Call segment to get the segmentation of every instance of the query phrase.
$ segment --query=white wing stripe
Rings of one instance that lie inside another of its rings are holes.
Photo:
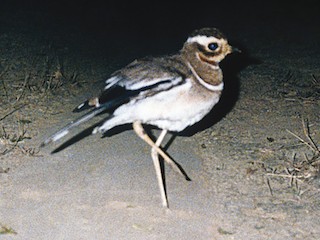
[[[163,84],[160,82],[163,82],[166,87],[165,88],[179,84],[183,79],[182,77],[176,77],[172,76],[172,78],[163,78],[149,79],[145,79],[133,83],[129,81],[123,81],[122,83],[121,78],[117,77],[119,76],[114,76],[105,81],[107,85],[105,86],[104,90],[106,90],[113,86],[113,85],[117,84],[124,87],[128,90],[138,90],[149,86],[156,85],[158,82],[160,86],[161,85]]]
[[[155,85],[153,84],[161,83],[163,81],[172,80],[168,78],[158,78],[156,79],[145,79],[141,81],[135,83],[131,85],[130,86],[126,85],[126,88],[131,90],[135,90],[150,86]],[[173,84],[175,83],[173,82],[172,82]]]

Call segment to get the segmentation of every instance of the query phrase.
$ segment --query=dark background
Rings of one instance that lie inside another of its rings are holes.
[[[44,31],[67,38],[70,33],[78,34],[85,39],[95,39],[100,46],[120,44],[125,48],[137,47],[150,50],[155,53],[168,52],[181,47],[182,43],[190,32],[197,28],[208,26],[214,26],[223,30],[232,41],[247,43],[263,40],[277,41],[277,37],[285,35],[288,42],[312,38],[315,31],[319,31],[320,15],[319,0],[290,1],[250,1],[246,0],[230,1],[186,1],[182,2],[146,1],[142,2],[136,1],[110,1],[92,0],[64,1],[59,0],[51,1],[29,0],[30,1],[7,0],[2,2],[0,10],[1,18],[10,17],[19,24],[27,23],[33,26],[34,31]],[[2,22],[0,26],[0,33],[8,26]],[[32,28],[27,30],[31,32]]]

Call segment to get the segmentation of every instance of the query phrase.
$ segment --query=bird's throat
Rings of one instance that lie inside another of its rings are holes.
[[[208,59],[208,58],[201,53],[198,53],[198,56],[200,60],[211,65],[215,67],[218,67],[218,62],[217,62],[213,60]]]

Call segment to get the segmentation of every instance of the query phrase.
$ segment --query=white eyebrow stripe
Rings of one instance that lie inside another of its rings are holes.
[[[188,66],[192,72],[193,74],[200,83],[202,85],[208,89],[212,91],[222,91],[224,87],[224,83],[222,82],[218,85],[212,85],[207,83],[196,73],[194,69],[189,62],[187,62]]]
[[[199,36],[189,37],[187,40],[188,43],[196,42],[202,45],[206,45],[211,42],[213,41],[217,42],[221,42],[221,39],[216,38],[212,36],[209,37],[204,35],[197,35]]]

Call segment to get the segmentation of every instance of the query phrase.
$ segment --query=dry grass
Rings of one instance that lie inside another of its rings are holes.
[[[66,67],[63,61],[61,61],[62,57],[59,56],[54,48],[49,44],[38,47],[42,50],[37,54],[36,53],[31,56],[25,56],[14,59],[7,58],[2,64],[4,67],[0,75],[0,95],[2,99],[1,103],[13,108],[20,104],[25,104],[31,101],[43,101],[52,95],[55,95],[64,92],[70,93],[74,87],[82,84],[79,79],[79,75],[77,70],[67,68],[69,72],[65,71]],[[34,51],[36,52],[40,49],[30,49],[26,52]]]
[[[3,147],[4,145],[4,150],[1,150],[0,155],[5,155],[11,152],[17,148],[19,148],[19,143],[23,142],[26,139],[31,139],[31,137],[27,135],[27,131],[24,127],[24,124],[19,124],[19,126],[17,130],[13,133],[9,133],[7,132],[5,127],[3,125],[0,131],[0,143]]]
[[[12,57],[8,56],[3,58],[1,64],[3,67],[0,73],[0,155],[5,155],[14,151],[18,151],[27,156],[39,156],[39,149],[24,146],[23,142],[27,139],[31,139],[33,129],[28,129],[31,121],[18,117],[21,116],[32,116],[34,123],[42,119],[47,112],[54,105],[55,100],[60,102],[61,96],[69,96],[78,90],[78,88],[83,82],[79,82],[79,75],[76,70],[72,70],[75,66],[65,68],[64,63],[51,44],[46,44],[36,49],[22,49],[18,56]],[[23,54],[25,50],[26,54]],[[63,70],[68,69],[68,71]]]
[[[15,235],[18,233],[10,227],[8,227],[0,223],[0,235],[12,234]]]
[[[260,149],[263,157],[258,161],[249,161],[250,166],[246,170],[247,178],[259,172],[263,177],[271,195],[273,196],[275,192],[274,187],[283,189],[282,184],[285,183],[293,192],[299,198],[306,193],[309,192],[311,196],[319,196],[320,192],[320,184],[317,184],[320,177],[320,151],[310,131],[310,126],[307,120],[302,120],[302,127],[303,137],[289,130],[286,131],[295,138],[299,142],[293,146],[289,146],[289,150],[293,147],[300,150],[296,152],[292,152],[291,157],[290,157],[276,149]],[[276,186],[274,180],[278,183]],[[280,149],[284,149],[283,145]],[[273,164],[277,162],[277,166]]]
[[[271,188],[270,182],[270,178],[278,178],[287,179],[291,188],[293,188],[298,196],[303,196],[301,195],[312,188],[319,192],[320,189],[315,188],[305,184],[313,182],[311,181],[320,177],[320,153],[319,149],[311,135],[308,121],[302,120],[302,125],[304,136],[303,138],[289,130],[286,131],[296,138],[299,142],[307,147],[307,150],[298,154],[294,152],[292,158],[284,162],[282,166],[278,166],[277,168],[264,168],[266,172],[268,186],[271,193],[273,192]],[[306,186],[303,190],[302,185]]]
[[[316,91],[320,93],[320,79],[318,78],[313,74],[312,75],[312,84]]]
[[[300,102],[306,104],[311,104],[317,102],[319,98],[320,94],[320,79],[315,74],[311,74],[311,76],[307,80],[302,78],[298,73],[294,73],[290,71],[279,81],[282,85],[277,90],[281,97],[282,97],[287,101],[295,101]]]

